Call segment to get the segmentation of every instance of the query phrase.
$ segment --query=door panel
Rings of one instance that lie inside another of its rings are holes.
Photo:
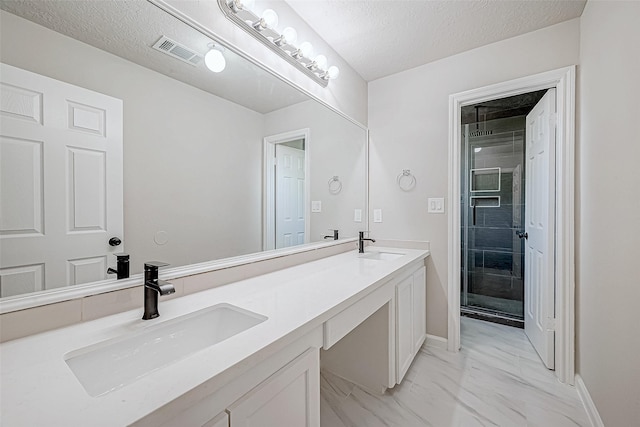
[[[0,298],[8,297],[33,292],[44,290],[44,264],[37,265],[19,266],[0,269]]]
[[[525,332],[548,369],[554,369],[554,305],[555,299],[554,262],[555,210],[555,89],[550,89],[527,116],[526,155],[527,159],[526,202],[525,220],[527,237],[525,244],[526,259],[525,264]]]
[[[275,208],[276,226],[276,237],[275,248],[281,248],[305,243],[305,151],[280,144],[276,144],[276,204]]]
[[[2,196],[2,202],[0,206],[0,235],[4,236],[15,235],[41,235],[43,231],[44,218],[43,193],[43,181],[42,142],[40,141],[0,136],[0,189]]]
[[[69,232],[93,231],[106,230],[106,214],[105,210],[107,203],[106,196],[106,152],[74,148],[68,148],[68,155],[69,199],[70,203]]]
[[[94,277],[97,277],[107,269],[107,261],[106,256],[99,256],[90,258],[76,259],[68,261],[68,277],[67,282],[71,285],[75,285],[92,281]]]
[[[54,288],[105,279],[107,262],[115,263],[115,258],[106,255],[124,250],[123,246],[110,247],[108,241],[113,235],[123,239],[122,124],[122,101],[117,99],[0,63],[2,82],[0,89],[0,161],[1,165],[0,222],[0,270],[3,278],[0,287],[3,296],[29,291]],[[24,273],[36,266],[32,273]]]

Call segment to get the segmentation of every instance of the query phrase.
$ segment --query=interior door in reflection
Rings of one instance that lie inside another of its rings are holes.
[[[281,144],[276,144],[276,234],[276,248],[282,248],[305,243],[305,155],[304,150]]]
[[[4,297],[105,279],[108,263],[116,261],[108,259],[110,253],[122,252],[123,246],[109,246],[111,237],[123,238],[122,129],[122,101],[117,99],[11,66],[1,64],[0,167],[0,296]]]

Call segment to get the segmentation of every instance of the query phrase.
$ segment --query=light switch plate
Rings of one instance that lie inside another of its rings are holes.
[[[429,198],[428,201],[428,213],[445,213],[445,205],[444,198]]]
[[[362,222],[362,209],[355,209],[354,212],[354,222]]]
[[[322,201],[312,201],[311,204],[311,212],[318,213],[322,211],[321,202]]]
[[[382,223],[382,209],[374,209],[374,223]]]

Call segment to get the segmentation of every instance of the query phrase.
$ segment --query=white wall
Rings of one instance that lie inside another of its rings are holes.
[[[604,2],[588,1],[581,19],[581,52],[579,74],[579,108],[577,232],[577,371],[583,379],[605,425],[610,427],[638,425],[640,418],[640,338],[639,326],[640,278],[637,265],[640,258],[640,174],[639,170],[640,144],[638,121],[640,117],[640,24],[640,2]]]
[[[206,1],[194,0],[164,0],[165,3],[198,22],[209,30],[220,40],[230,44],[274,72],[298,87],[362,124],[367,125],[367,84],[319,35],[282,0],[257,0],[255,10],[259,11],[272,7],[279,15],[279,29],[290,25],[298,31],[300,41],[308,41],[312,43],[317,53],[324,53],[332,64],[340,68],[340,78],[331,81],[327,87],[323,88],[304,74],[226,18],[215,0]]]
[[[0,60],[8,64],[124,100],[124,184],[125,250],[131,254],[131,272],[141,272],[143,261],[153,259],[169,262],[174,266],[261,251],[261,203],[262,137],[263,115],[217,97],[5,12],[0,12]],[[162,230],[168,233],[169,243],[159,247],[153,239],[156,232]]]
[[[476,49],[371,82],[369,88],[370,168],[370,209],[383,208],[383,223],[371,223],[372,238],[390,239],[430,240],[432,254],[428,265],[427,314],[428,334],[447,337],[447,216],[440,214],[427,214],[427,197],[446,197],[448,188],[448,96],[455,93],[578,63],[579,55],[579,19],[570,21]],[[404,169],[410,169],[417,179],[417,185],[413,191],[405,193],[398,188],[395,177]]]
[[[366,188],[365,161],[366,131],[314,101],[310,100],[266,114],[264,124],[265,136],[306,128],[310,128],[310,144],[309,148],[311,180],[311,200],[318,200],[322,202],[322,213],[311,213],[311,241],[321,240],[323,236],[329,234],[328,229],[340,229],[340,238],[357,237],[357,231],[364,230],[366,212],[365,199]],[[328,180],[334,176],[339,176],[343,186],[342,190],[338,195],[330,194],[328,190]],[[354,212],[356,208],[361,209],[363,214],[363,222],[354,222]]]

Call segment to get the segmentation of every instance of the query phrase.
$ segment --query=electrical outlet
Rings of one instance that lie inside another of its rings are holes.
[[[362,222],[362,209],[355,209],[354,214],[354,222]]]
[[[382,209],[374,209],[374,223],[381,223],[383,222],[382,217]]]
[[[428,201],[428,213],[445,213],[445,205],[444,198],[429,198]]]
[[[311,212],[318,213],[322,211],[321,202],[322,201],[312,201],[311,204]]]

